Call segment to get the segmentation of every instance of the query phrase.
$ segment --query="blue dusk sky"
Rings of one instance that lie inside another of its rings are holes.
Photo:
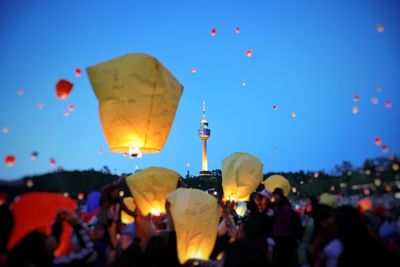
[[[0,142],[0,179],[14,179],[53,171],[59,167],[68,170],[100,169],[106,165],[116,174],[128,173],[151,166],[164,166],[185,175],[189,162],[191,174],[197,174],[201,167],[201,142],[197,135],[202,113],[202,99],[206,100],[211,136],[208,142],[209,169],[220,169],[224,158],[234,152],[247,152],[261,158],[265,172],[307,170],[332,170],[335,165],[346,159],[359,166],[367,158],[382,156],[398,155],[400,151],[400,0],[337,0],[191,1],[85,1],[79,0],[37,1],[1,0],[0,5]],[[184,89],[167,142],[159,154],[148,154],[136,159],[109,152],[102,130],[98,112],[98,101],[93,92],[86,71],[87,67],[133,52],[144,52],[157,58],[183,85]],[[55,84],[61,77],[75,83],[68,100],[56,99]],[[9,154],[16,156],[16,163],[11,167],[5,166],[4,159]],[[374,142],[375,136],[380,138],[389,151],[385,153]],[[72,104],[76,108],[65,117],[64,112]],[[82,69],[82,75],[76,78],[73,71],[77,68]],[[38,160],[30,159],[32,151],[38,151]],[[48,163],[52,157],[58,163],[53,167]],[[252,49],[252,57],[246,57],[246,49]],[[353,106],[357,106],[360,112],[353,114]],[[211,37],[210,30],[216,28],[216,35]],[[353,102],[353,96],[359,96],[359,102]],[[378,31],[378,24],[383,24],[383,31]],[[42,110],[37,107],[39,101],[43,106]],[[235,32],[235,27],[240,27],[240,33]],[[18,94],[19,89],[25,90],[22,95]],[[390,100],[391,108],[384,106]],[[298,115],[293,119],[292,112]]]

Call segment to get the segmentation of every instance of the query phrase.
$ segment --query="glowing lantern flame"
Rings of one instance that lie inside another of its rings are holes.
[[[378,26],[376,28],[379,33],[385,32],[384,31],[384,24],[380,23],[376,25]]]
[[[73,83],[63,79],[60,79],[56,84],[56,94],[59,99],[64,100],[68,97],[71,92],[73,87]]]
[[[240,28],[238,27],[237,28],[236,26],[235,31],[238,35],[240,32]]]
[[[264,181],[264,186],[267,191],[272,192],[277,188],[281,188],[283,191],[285,196],[288,196],[290,192],[291,188],[291,186],[288,180],[284,177],[280,175],[271,175],[265,180]]]
[[[212,28],[210,32],[211,36],[215,36],[217,32],[217,31],[214,27],[213,30]]]
[[[357,114],[359,112],[359,108],[357,106],[353,106],[352,110],[353,114]]]
[[[6,166],[11,167],[15,164],[16,160],[16,157],[13,155],[8,155],[6,156],[4,161],[5,161]]]
[[[391,108],[392,104],[390,100],[386,100],[388,101],[385,101],[385,107],[387,108]]]
[[[130,148],[129,153],[130,157],[135,158],[140,158],[142,157],[142,153],[139,148]]]
[[[379,146],[380,144],[381,146],[382,141],[380,137],[375,137],[374,140],[375,145]]]
[[[354,96],[353,99],[354,102],[358,102],[359,100],[359,96]]]
[[[76,77],[80,77],[82,73],[82,71],[78,68],[76,68],[75,71],[75,75]]]
[[[248,49],[246,51],[246,56],[248,57],[252,57],[253,53],[252,50]]]

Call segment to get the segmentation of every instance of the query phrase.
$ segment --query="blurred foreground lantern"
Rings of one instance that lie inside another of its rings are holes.
[[[16,157],[13,155],[7,155],[5,158],[4,163],[5,161],[6,166],[11,167],[15,164],[16,160]]]
[[[273,176],[269,176],[264,182],[264,185],[265,189],[271,192],[272,192],[277,188],[281,188],[283,191],[285,196],[288,196],[291,188],[291,186],[288,180],[284,177],[280,175],[271,175]]]
[[[319,200],[319,204],[327,205],[328,206],[332,208],[336,208],[338,203],[337,202],[336,196],[326,192],[321,194]]]
[[[59,99],[64,100],[67,98],[72,90],[73,86],[73,83],[63,79],[60,79],[56,84],[56,94]]]
[[[51,234],[51,225],[53,224],[56,217],[56,213],[61,209],[67,209],[65,210],[75,211],[77,205],[75,201],[58,193],[41,193],[33,192],[21,195],[19,199],[14,201],[11,206],[11,210],[14,216],[14,226],[7,246],[10,250],[23,238],[29,233],[34,230],[37,230],[46,234]],[[64,223],[60,242],[58,247],[54,253],[54,255],[61,255],[69,249],[69,241],[72,231],[71,227],[66,223]]]
[[[190,259],[200,259],[207,260],[212,252],[217,236],[217,231],[220,215],[217,200],[212,196],[200,190],[192,189],[179,188],[167,196],[167,200],[170,205],[169,209],[173,220],[177,237],[177,244],[178,258],[181,264],[183,264]]]
[[[123,201],[128,210],[132,212],[136,209],[136,206],[133,198],[131,197],[126,197],[122,199],[124,200]],[[121,210],[121,222],[125,224],[130,224],[134,222],[134,217],[130,215],[126,212],[123,210]]]
[[[250,195],[257,187],[260,183],[262,179],[263,174],[262,173],[263,165],[261,161],[257,158],[247,153],[236,152],[225,158],[222,163],[222,184],[224,195],[224,200],[235,201],[247,201]]]
[[[171,128],[183,89],[179,82],[158,60],[146,54],[130,54],[90,67],[87,70],[92,87],[99,101],[99,112],[104,134],[107,140],[111,152],[129,153],[130,149],[137,148],[143,153],[153,153],[160,152],[165,143]]]
[[[362,214],[363,213],[364,213],[369,210],[372,209],[372,201],[370,199],[366,198],[361,198],[363,199],[360,199],[357,206]]]
[[[150,167],[131,175],[126,178],[126,182],[136,202],[136,204],[141,211],[143,215],[147,215],[150,213],[157,216],[165,212],[165,200],[167,195],[171,192],[176,189],[178,182],[179,174],[172,170],[166,168],[156,167]]]
[[[247,203],[245,202],[238,202],[235,208],[235,210],[236,214],[240,217],[244,217],[246,215],[247,207]]]

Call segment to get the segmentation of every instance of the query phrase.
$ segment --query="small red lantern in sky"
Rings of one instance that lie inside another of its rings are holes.
[[[273,105],[273,110],[277,110],[279,108],[275,105]]]
[[[50,166],[53,167],[56,165],[56,160],[52,158],[50,160]]]
[[[246,51],[246,56],[248,57],[252,57],[253,53],[252,50],[248,49]]]
[[[356,102],[360,101],[359,100],[359,95],[358,97],[357,95],[353,97],[353,101]]]
[[[37,107],[39,109],[43,109],[43,103],[42,102],[38,102]]]
[[[72,90],[73,86],[73,83],[63,79],[60,79],[56,84],[56,94],[59,99],[64,100],[67,98]]]
[[[8,155],[6,156],[4,161],[5,161],[6,166],[11,167],[15,164],[16,160],[15,156],[13,155]]]
[[[235,31],[238,35],[240,32],[240,28],[238,27],[237,28],[236,26]]]
[[[74,105],[70,104],[72,105],[69,105],[69,111],[72,111],[70,112],[74,111]]]
[[[82,73],[82,71],[78,68],[76,68],[75,71],[75,75],[76,77],[80,77]]]
[[[375,145],[379,146],[380,144],[381,146],[382,141],[380,137],[375,137],[374,140]]]
[[[385,107],[387,108],[391,108],[392,104],[390,100],[386,100],[388,101],[385,101]]]
[[[388,151],[389,150],[387,145],[383,145],[381,146],[381,150],[383,153],[387,153]]]
[[[192,72],[194,75],[197,71],[197,69],[196,68],[192,68]]]
[[[214,27],[213,30],[212,28],[210,32],[211,36],[215,36],[217,32],[217,31]]]
[[[64,110],[64,116],[67,116],[65,117],[69,116],[69,111],[68,110]]]
[[[24,89],[18,89],[17,91],[18,95],[24,95]]]

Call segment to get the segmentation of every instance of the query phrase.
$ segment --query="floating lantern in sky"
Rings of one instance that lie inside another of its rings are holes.
[[[377,85],[376,88],[376,92],[379,93],[382,91],[382,87],[379,85]]]
[[[6,166],[11,167],[15,164],[16,160],[16,157],[13,155],[7,155],[4,160],[4,161],[6,165]]]
[[[279,147],[275,147],[274,150],[275,152],[279,152],[280,150],[280,148]]]
[[[387,108],[391,108],[392,104],[390,100],[386,100],[388,101],[385,101],[385,107]]]
[[[264,185],[265,189],[271,192],[272,192],[277,188],[281,188],[283,191],[285,196],[288,196],[290,192],[291,186],[289,182],[286,178],[281,175],[271,175],[265,180],[264,181]]]
[[[381,138],[379,137],[375,137],[374,140],[375,145],[380,146],[382,142]]]
[[[236,152],[232,154],[225,158],[222,162],[222,184],[224,195],[224,200],[231,201],[248,201],[250,194],[255,190],[262,180],[263,175],[262,174],[263,165],[261,161],[254,156],[247,153]]]
[[[359,108],[357,106],[353,106],[352,110],[353,114],[357,114],[359,112]]]
[[[129,153],[131,149],[137,149],[144,153],[156,153],[161,151],[168,137],[183,90],[183,86],[179,82],[157,59],[146,54],[136,54],[132,53],[88,68],[87,70],[92,87],[99,101],[99,111],[102,127],[111,152]]]
[[[70,112],[74,111],[75,107],[74,109],[74,105],[70,104],[72,105],[69,105],[69,110]]]
[[[135,200],[137,205],[143,214],[144,215],[152,214],[153,215],[158,216],[165,213],[165,199],[168,194],[176,189],[178,182],[179,174],[172,170],[166,168],[156,167],[150,167],[132,174],[126,178],[126,182]]]
[[[43,105],[44,106],[42,102],[38,102],[37,105],[38,110],[39,109],[43,109]]]
[[[384,24],[380,23],[378,24],[377,24],[376,28],[379,33],[385,32],[384,31]]]
[[[75,75],[76,77],[80,77],[82,73],[81,69],[77,68],[75,70]]]
[[[192,68],[192,72],[194,75],[197,71],[197,69],[196,68]]]
[[[7,127],[3,127],[2,130],[3,133],[6,134],[9,132],[9,128]]]
[[[38,152],[34,151],[31,153],[31,159],[33,160],[37,160],[38,158],[38,154],[39,156]]]
[[[236,26],[235,31],[238,35],[240,32],[240,28],[238,27],[237,28]]]
[[[296,118],[297,117],[297,113],[296,112],[292,112],[291,114],[293,118]]]
[[[64,116],[67,116],[65,117],[69,116],[69,111],[68,110],[64,110]]]
[[[24,89],[18,89],[17,91],[18,95],[24,95],[25,92]]]
[[[64,100],[68,97],[71,92],[73,87],[73,83],[63,79],[60,79],[56,84],[56,94],[58,99]]]
[[[273,105],[273,110],[277,110],[279,108],[275,105]]]
[[[373,96],[371,99],[371,102],[374,104],[378,104],[379,103],[379,99],[377,97]]]
[[[383,153],[387,153],[389,150],[387,145],[383,145],[381,146],[381,150]]]
[[[357,95],[353,97],[353,101],[356,102],[360,101],[359,100],[359,95],[358,97]]]
[[[179,188],[168,195],[167,200],[170,205],[169,208],[176,231],[177,241],[177,249],[179,262],[183,264],[190,259],[197,259],[208,260],[209,257],[214,247],[217,236],[217,231],[220,215],[219,210],[219,206],[215,197],[207,193],[197,189],[191,189]]]
[[[243,87],[246,87],[247,85],[246,81],[243,81],[242,84]]]
[[[253,51],[249,49],[247,49],[246,52],[246,56],[248,57],[252,57],[253,53]]]
[[[104,152],[104,150],[103,149],[99,149],[98,153],[99,151],[99,154],[103,154]]]
[[[51,158],[49,162],[50,166],[53,167],[56,165],[56,160],[52,158]]]
[[[217,31],[214,27],[213,30],[212,28],[210,32],[211,36],[215,36],[217,32]]]

